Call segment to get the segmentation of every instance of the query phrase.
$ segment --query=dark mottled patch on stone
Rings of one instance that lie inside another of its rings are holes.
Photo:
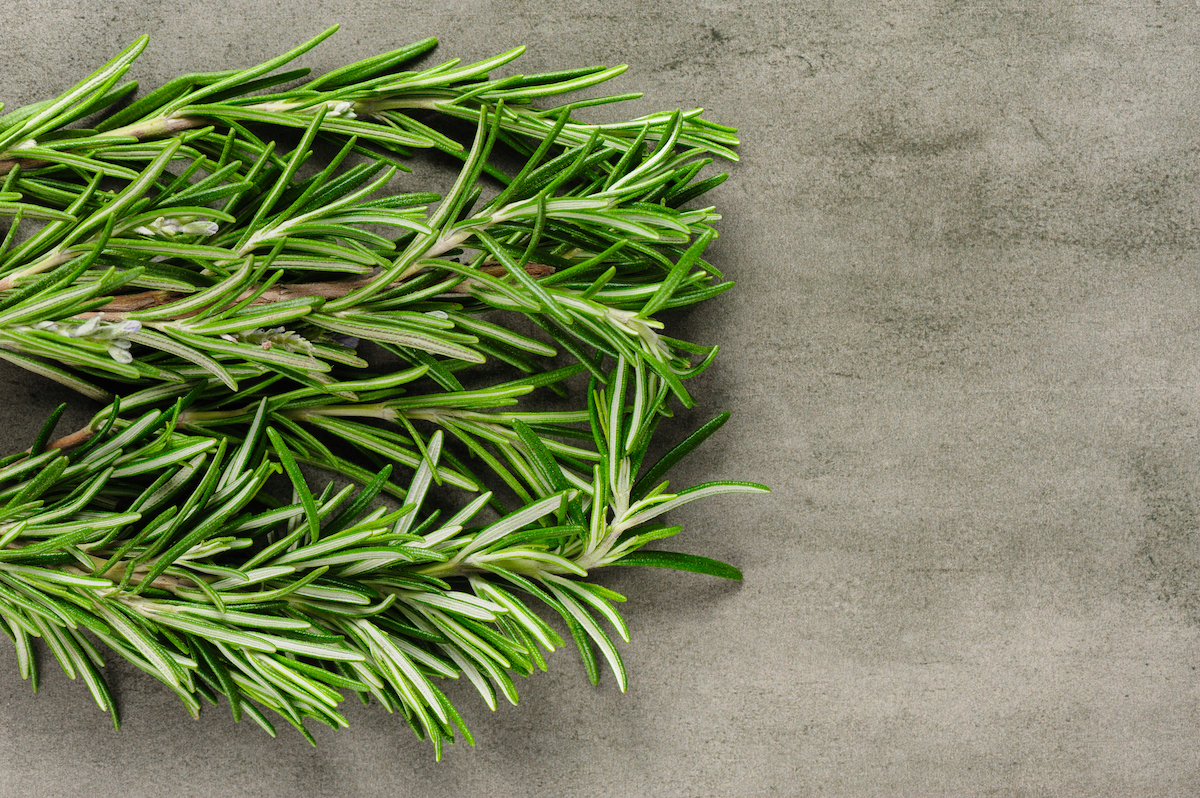
[[[1077,170],[1073,164],[1085,157],[1072,151],[1060,155],[1058,147],[1043,158],[1031,160],[1025,173],[988,166],[969,173],[962,180],[970,188],[973,216],[961,232],[977,238],[1012,241],[1035,240],[1064,244],[1117,257],[1161,247],[1192,251],[1200,247],[1200,190],[1196,189],[1199,174],[1195,168],[1178,169],[1165,154],[1143,153],[1127,155],[1098,169]]]
[[[1194,622],[1200,623],[1200,512],[1197,508],[1195,474],[1191,469],[1182,468],[1161,450],[1147,449],[1135,453],[1130,462],[1136,492],[1142,500],[1144,527],[1138,554],[1145,567],[1149,585],[1160,599],[1178,607]]]
[[[900,120],[893,118],[887,118],[876,122],[850,143],[861,152],[870,156],[887,155],[896,155],[921,158],[938,156],[947,152],[965,149],[978,144],[982,139],[982,131],[970,129],[963,130],[911,129]]]

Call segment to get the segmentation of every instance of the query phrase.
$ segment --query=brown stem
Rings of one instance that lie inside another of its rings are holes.
[[[8,174],[14,168],[18,166],[22,169],[28,169],[40,167],[46,163],[45,161],[40,161],[36,159],[22,158],[0,158],[0,175]]]
[[[255,299],[252,305],[272,304],[288,300],[309,297],[319,297],[329,300],[338,299],[367,284],[374,278],[374,274],[345,280],[293,284],[270,288]],[[100,316],[102,320],[119,320],[127,314],[167,304],[185,298],[186,294],[162,290],[154,290],[118,296],[95,311],[79,314],[83,317]],[[544,277],[554,272],[552,267],[536,263],[528,263],[524,270],[534,278]],[[507,270],[501,265],[481,266],[480,271],[495,277],[503,276]],[[451,290],[459,293],[468,293],[471,281],[468,279]],[[238,296],[240,301],[254,294],[259,289],[251,287]],[[187,317],[199,311],[163,319],[170,320]],[[399,286],[399,281],[390,287]]]
[[[85,443],[93,437],[95,433],[90,427],[86,427],[70,434],[62,437],[51,442],[46,445],[46,450],[62,450],[71,448]],[[26,455],[31,454],[31,449],[27,449],[22,452]]]
[[[123,578],[130,563],[130,560],[121,560],[114,563],[103,572],[97,570],[109,561],[88,553],[89,558],[93,564],[93,568],[89,573],[76,566],[66,566],[64,570],[74,574],[109,579],[117,583]],[[185,577],[163,574],[158,577],[150,583],[150,587],[174,592],[178,587],[186,587],[185,580],[198,585],[204,577],[198,574],[189,574]],[[144,575],[152,567],[154,563],[143,563],[135,567],[131,577],[131,581],[137,577],[139,573]]]
[[[98,135],[97,137],[118,138],[134,138],[140,140],[159,137],[180,131],[204,126],[208,121],[198,117],[182,117],[166,116],[137,123]],[[37,168],[52,163],[51,161],[8,156],[10,157],[0,157],[0,175],[6,174],[18,165],[23,169]]]
[[[308,297],[321,297],[327,299],[336,299],[365,284],[371,279],[371,275],[364,277],[339,281],[291,284],[267,289],[251,305],[270,304],[292,299]],[[139,293],[116,296],[108,303],[94,311],[78,314],[84,318],[100,315],[102,320],[115,320],[123,318],[127,314],[160,306],[186,298],[187,294],[162,290],[152,290]],[[236,301],[241,301],[251,296],[259,289],[255,286],[244,291]],[[162,319],[171,320],[189,317],[199,310]]]
[[[87,442],[94,436],[95,431],[89,427],[85,427],[77,431],[50,442],[46,447],[47,449],[62,450],[69,449]]]

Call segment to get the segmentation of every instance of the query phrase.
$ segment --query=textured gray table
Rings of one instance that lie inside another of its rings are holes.
[[[4,2],[0,98],[12,107],[58,92],[143,32],[153,37],[134,74],[148,88],[182,72],[249,65],[341,21],[343,32],[303,60],[318,72],[430,34],[442,38],[441,56],[474,59],[529,43],[522,71],[628,61],[623,87],[647,92],[633,112],[700,105],[743,132],[742,161],[712,198],[726,216],[711,254],[739,288],[671,323],[682,337],[725,343],[722,356],[696,389],[702,405],[678,429],[728,407],[736,413],[720,437],[679,475],[681,483],[722,476],[770,482],[771,497],[729,497],[679,514],[690,550],[730,560],[747,573],[742,586],[636,569],[609,577],[628,596],[630,692],[588,685],[572,652],[555,655],[550,671],[525,682],[521,704],[493,713],[457,689],[479,747],[451,749],[440,765],[395,716],[352,707],[350,730],[316,729],[317,749],[286,729],[276,741],[218,708],[192,722],[166,689],[126,667],[113,675],[126,726],[115,733],[85,691],[48,663],[38,696],[16,677],[12,650],[0,645],[0,795],[412,796],[585,795],[735,796],[828,794],[1167,795],[1200,791],[1197,642],[1200,614],[1200,396],[1198,86],[1199,9],[1186,3],[770,3],[508,2],[386,3],[304,0],[282,3]],[[3,449],[22,448],[61,390],[1,368]]]

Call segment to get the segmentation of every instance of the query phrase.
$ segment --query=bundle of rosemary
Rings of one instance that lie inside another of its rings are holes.
[[[702,557],[642,548],[679,531],[661,517],[679,505],[719,493],[766,490],[750,483],[713,482],[674,492],[663,479],[668,469],[723,424],[727,413],[706,424],[655,463],[646,462],[653,432],[675,402],[694,405],[684,382],[710,365],[717,349],[667,337],[655,313],[707,300],[731,286],[704,257],[718,214],[691,202],[726,178],[701,174],[716,156],[733,159],[734,131],[689,112],[662,113],[614,124],[584,124],[576,109],[638,96],[618,94],[537,109],[536,102],[608,81],[623,68],[593,68],[493,78],[521,49],[466,67],[454,61],[419,70],[406,67],[436,44],[430,39],[307,80],[306,69],[278,70],[332,34],[333,30],[252,69],[185,75],[130,103],[135,84],[121,80],[147,42],[142,38],[62,96],[0,116],[0,214],[10,218],[0,249],[0,358],[77,390],[104,406],[84,430],[53,440],[60,407],[28,450],[0,460],[0,623],[14,641],[21,675],[37,683],[32,639],[40,638],[72,679],[78,674],[117,724],[96,641],[174,689],[191,714],[223,695],[236,719],[246,714],[273,734],[268,708],[308,736],[306,717],[341,727],[343,690],[401,712],[418,735],[440,745],[470,734],[437,681],[465,676],[493,709],[499,692],[515,703],[514,675],[529,675],[562,640],[540,612],[561,617],[595,683],[602,657],[624,690],[626,674],[604,621],[628,640],[616,593],[586,578],[601,566],[647,564],[740,579],[737,569]],[[445,195],[391,189],[421,149],[457,160],[457,177]],[[345,478],[314,491],[302,465]],[[427,500],[439,490],[462,507],[444,515]],[[270,490],[273,473],[291,489]]]

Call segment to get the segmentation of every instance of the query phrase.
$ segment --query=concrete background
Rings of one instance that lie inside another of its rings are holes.
[[[712,198],[726,216],[711,256],[740,285],[708,306],[669,319],[671,333],[725,346],[672,435],[727,407],[735,417],[675,484],[728,476],[771,483],[771,497],[727,497],[680,513],[686,549],[735,562],[747,575],[743,585],[633,568],[607,580],[628,596],[630,692],[621,696],[609,678],[593,689],[569,650],[522,686],[522,704],[489,713],[464,684],[454,691],[480,744],[451,750],[439,765],[397,717],[352,707],[350,730],[315,729],[318,749],[286,730],[275,741],[217,708],[193,723],[167,691],[138,672],[115,668],[125,727],[114,733],[85,692],[48,663],[38,696],[17,678],[11,649],[0,653],[0,795],[414,796],[553,795],[1190,795],[1200,792],[1197,648],[1200,625],[1200,351],[1198,54],[1200,7],[1184,2],[783,2],[479,2],[97,3],[4,1],[0,97],[12,107],[54,94],[144,32],[153,38],[134,75],[150,88],[181,72],[250,65],[340,21],[343,32],[303,60],[318,72],[430,34],[442,38],[441,56],[472,59],[528,43],[522,71],[621,61],[633,66],[619,88],[647,92],[630,112],[703,105],[713,119],[741,127],[743,160]],[[11,369],[0,370],[4,449],[22,448],[60,391]]]

